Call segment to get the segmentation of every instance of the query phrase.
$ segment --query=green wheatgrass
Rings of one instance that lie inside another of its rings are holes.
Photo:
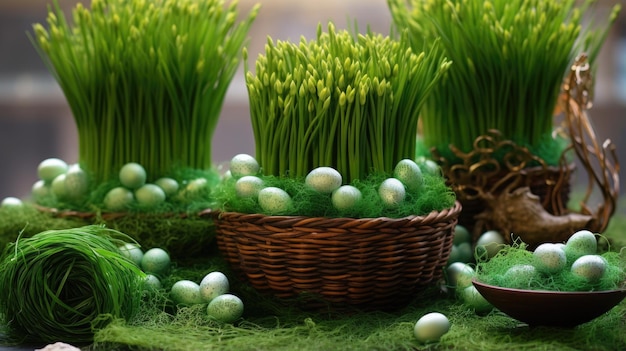
[[[587,53],[593,69],[599,51],[610,27],[615,20],[620,9],[616,4],[608,19],[597,26],[593,20],[589,20],[594,1],[555,0],[496,0],[484,1],[462,0],[388,0],[394,23],[399,29],[409,29],[412,47],[422,47],[424,42],[441,40],[446,53],[454,63],[440,84],[436,85],[424,106],[421,118],[423,125],[423,140],[427,148],[436,147],[443,155],[450,152],[448,145],[452,144],[465,152],[471,151],[475,139],[491,129],[498,129],[505,138],[536,151],[550,153],[552,147],[562,148],[563,144],[550,137],[554,127],[554,115],[563,79],[578,54]],[[558,163],[558,154],[551,164]]]
[[[249,95],[251,117],[256,149],[256,157],[265,175],[303,177],[314,168],[321,166],[333,167],[341,173],[346,184],[356,179],[365,179],[369,173],[392,173],[395,163],[405,158],[415,159],[416,133],[420,108],[431,90],[451,64],[434,45],[425,47],[425,51],[410,50],[406,33],[397,41],[379,34],[372,33],[352,35],[346,31],[337,31],[331,22],[326,33],[319,24],[316,38],[309,41],[302,37],[299,43],[275,41],[268,37],[265,52],[257,57],[254,72],[245,64],[246,82]]]
[[[157,1],[135,0],[93,0],[89,9],[79,3],[73,8],[71,19],[66,18],[57,1],[48,9],[47,28],[40,24],[35,24],[31,40],[62,89],[76,122],[79,140],[79,162],[96,183],[113,179],[122,165],[128,162],[139,162],[152,177],[166,176],[176,167],[206,170],[211,167],[212,137],[217,124],[225,94],[237,68],[248,31],[258,12],[258,6],[253,7],[242,21],[238,21],[238,2],[233,0],[227,8],[221,0],[163,0]]]

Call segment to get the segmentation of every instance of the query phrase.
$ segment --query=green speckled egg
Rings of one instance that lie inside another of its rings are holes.
[[[538,271],[543,273],[552,274],[559,272],[565,268],[567,261],[565,252],[557,245],[550,243],[545,243],[538,246],[533,253],[533,264]]]
[[[574,261],[580,257],[586,255],[592,255],[597,253],[597,240],[595,236],[591,231],[587,230],[580,230],[573,234],[567,241],[564,249],[567,257],[570,262]]]
[[[228,293],[229,289],[229,281],[225,274],[221,272],[216,271],[208,274],[203,278],[200,284],[200,292],[201,296],[205,302],[209,302],[218,296]]]
[[[144,255],[143,251],[139,246],[139,245],[132,243],[127,243],[123,245],[118,248],[123,256],[128,258],[135,263],[140,267]]]
[[[188,280],[181,280],[174,283],[170,291],[170,296],[173,301],[178,304],[188,305],[199,304],[204,302],[200,294],[200,288],[198,284],[192,281]]]
[[[410,159],[403,159],[397,163],[394,169],[393,176],[402,182],[410,192],[418,192],[422,187],[424,182],[422,172],[418,165],[414,161]]]
[[[274,187],[267,187],[259,191],[258,197],[258,201],[260,206],[265,214],[272,215],[277,215],[284,214],[290,210],[293,205],[292,200],[288,193],[280,188]]]
[[[406,194],[405,186],[401,181],[395,178],[386,178],[381,184],[378,189],[378,193],[382,201],[386,206],[393,207],[397,206],[404,201]]]
[[[141,266],[142,270],[146,273],[153,274],[157,276],[162,276],[168,272],[170,267],[171,262],[169,254],[164,250],[160,248],[151,248],[145,252],[142,258],[141,262]]]
[[[342,175],[338,171],[331,167],[319,167],[310,171],[305,178],[305,184],[313,189],[321,193],[331,193],[337,189],[342,185]]]
[[[231,294],[224,294],[216,297],[207,305],[207,312],[210,317],[224,323],[232,323],[238,319],[243,315],[244,305],[240,298]]]
[[[239,178],[243,176],[250,175],[255,175],[260,171],[260,167],[256,159],[250,155],[246,154],[237,154],[231,159],[229,167],[230,173],[234,178]]]
[[[244,198],[257,197],[260,190],[264,188],[264,183],[262,179],[256,176],[243,176],[236,181],[235,186],[235,190],[238,197]]]
[[[104,202],[105,209],[108,211],[123,211],[127,209],[134,202],[135,198],[132,191],[126,188],[122,187],[116,187],[112,189],[105,195]]]
[[[352,208],[359,203],[362,198],[362,194],[360,190],[353,186],[349,185],[345,185],[340,187],[333,192],[331,196],[331,201],[334,207],[340,210],[348,210]]]

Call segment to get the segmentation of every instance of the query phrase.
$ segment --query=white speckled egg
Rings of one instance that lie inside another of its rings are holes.
[[[479,292],[474,285],[470,285],[461,291],[461,299],[465,305],[474,310],[478,314],[485,314],[489,312],[493,309],[493,305],[486,300]]]
[[[153,274],[157,276],[161,276],[168,272],[170,265],[171,261],[168,253],[164,250],[160,248],[153,248],[146,251],[143,256],[141,262],[141,267],[145,273]]]
[[[200,288],[198,284],[192,281],[188,280],[181,280],[174,283],[171,288],[170,292],[170,296],[173,301],[178,304],[190,305],[203,303],[203,300],[200,294]]]
[[[244,198],[257,197],[260,190],[264,188],[264,183],[262,179],[256,176],[243,176],[236,181],[235,185],[235,189],[237,196]]]
[[[455,262],[446,267],[446,275],[447,285],[452,288],[457,289],[463,289],[467,287],[472,285],[472,281],[476,274],[474,269],[469,265],[462,262]]]
[[[122,211],[127,209],[134,201],[134,197],[133,193],[129,189],[122,187],[116,187],[107,192],[103,201],[105,208],[109,211]]]
[[[259,164],[255,158],[248,154],[237,154],[231,159],[229,167],[230,173],[234,178],[239,178],[243,176],[250,175],[255,175],[259,172],[260,168]]]
[[[406,195],[405,185],[399,180],[395,178],[386,178],[378,188],[378,193],[382,201],[385,205],[390,207],[394,207],[398,205],[403,202]]]
[[[538,273],[536,269],[533,265],[527,264],[519,264],[511,266],[505,273],[504,276],[505,281],[508,283],[507,287],[514,288],[527,288],[532,280],[538,278]]]
[[[561,271],[566,265],[567,261],[565,252],[558,246],[552,243],[543,243],[536,248],[533,253],[533,264],[539,272],[551,274]]]
[[[283,214],[290,210],[293,204],[291,198],[287,192],[279,188],[275,187],[266,187],[259,191],[258,198],[259,205],[266,214],[273,215]]]
[[[607,262],[602,256],[598,255],[584,255],[575,260],[571,267],[571,272],[575,275],[586,279],[588,282],[593,283],[599,281],[603,276],[606,270],[607,266]]]
[[[505,240],[503,236],[497,231],[493,230],[489,230],[482,234],[477,240],[476,245],[477,254],[480,255],[486,254],[488,258],[492,258],[502,249],[505,244]]]
[[[38,174],[39,178],[47,183],[49,183],[57,177],[58,175],[66,173],[68,169],[68,166],[66,162],[60,159],[56,158],[49,158],[42,161],[38,166]]]
[[[339,210],[348,210],[352,208],[362,199],[362,195],[361,191],[357,188],[353,186],[349,185],[344,185],[335,190],[332,194],[331,199],[333,206]]]
[[[241,299],[234,295],[230,294],[224,294],[216,297],[207,305],[207,314],[211,317],[223,323],[232,323],[238,319],[243,315],[244,305]]]
[[[167,177],[162,177],[155,181],[154,184],[160,187],[164,192],[166,196],[166,197],[170,197],[176,194],[179,189],[179,184],[175,179]]]
[[[144,254],[142,249],[137,244],[131,243],[126,243],[118,248],[123,256],[128,258],[132,261],[138,266],[140,267],[141,266],[141,262]]]
[[[406,187],[409,191],[413,192],[417,192],[422,188],[423,184],[423,177],[422,172],[418,165],[414,161],[410,159],[403,159],[396,164],[393,174],[395,178],[401,181]]]
[[[130,162],[122,166],[119,172],[119,179],[123,186],[132,189],[136,189],[141,187],[146,183],[147,175],[145,169],[139,164],[134,162]]]
[[[331,193],[340,187],[342,183],[342,175],[338,171],[331,167],[317,167],[308,173],[305,179],[305,184],[315,190],[321,193]]]
[[[229,280],[224,273],[215,271],[208,274],[203,278],[200,284],[200,292],[201,296],[205,302],[209,302],[218,296],[228,293],[229,289]]]
[[[587,230],[580,230],[572,235],[565,244],[565,252],[569,261],[573,262],[578,258],[584,255],[591,255],[596,254],[597,250],[597,239],[593,233]]]
[[[420,342],[425,343],[438,341],[441,337],[449,331],[450,327],[450,323],[448,319],[444,314],[436,312],[432,312],[426,314],[419,318],[414,327],[414,335]]]
[[[164,202],[166,198],[165,192],[158,186],[154,184],[146,184],[135,190],[134,194],[137,201],[141,206],[148,207],[154,207]]]

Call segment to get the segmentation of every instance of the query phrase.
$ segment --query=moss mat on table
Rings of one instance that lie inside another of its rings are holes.
[[[626,350],[626,300],[603,316],[574,328],[529,327],[498,312],[480,316],[469,310],[458,301],[433,287],[418,294],[411,304],[395,312],[312,312],[302,310],[269,297],[260,295],[243,283],[237,280],[221,258],[213,244],[202,258],[174,260],[171,274],[161,282],[166,289],[179,279],[199,281],[209,272],[219,270],[231,277],[231,291],[242,298],[245,308],[244,317],[233,325],[220,324],[209,319],[206,313],[206,305],[178,308],[173,307],[163,292],[146,295],[141,314],[130,320],[113,320],[103,329],[96,332],[94,344],[87,348],[91,350],[334,350]],[[420,344],[413,334],[414,324],[423,314],[434,311],[443,313],[451,320],[451,330],[436,343]],[[626,214],[618,211],[605,235],[611,239],[613,248],[626,247]],[[26,227],[32,234],[41,229],[68,227],[83,224],[71,221],[32,213],[38,219]],[[11,220],[5,212],[0,211],[0,234],[3,244],[14,239],[24,225]]]

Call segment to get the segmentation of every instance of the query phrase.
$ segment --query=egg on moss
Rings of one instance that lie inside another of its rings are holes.
[[[386,178],[381,184],[378,189],[378,194],[382,201],[386,206],[393,207],[397,206],[404,201],[406,194],[405,186],[401,181],[395,178]]]
[[[120,170],[118,175],[119,179],[123,186],[132,189],[138,189],[146,183],[147,178],[147,174],[143,166],[135,162],[130,162],[123,165]]]
[[[78,200],[86,196],[89,186],[88,177],[85,171],[78,165],[74,164],[75,165],[70,166],[65,176],[65,190],[67,197],[74,200]]]
[[[38,166],[38,175],[40,179],[47,183],[51,182],[58,176],[67,172],[68,166],[66,162],[60,159],[56,158],[49,158],[42,161]]]
[[[260,171],[260,167],[256,159],[250,155],[241,153],[234,156],[230,161],[229,170],[232,177],[237,178],[248,175],[255,175]]]
[[[264,188],[264,183],[262,179],[256,176],[244,176],[235,181],[235,190],[238,197],[244,198],[257,197],[260,190]]]
[[[50,186],[46,184],[43,180],[37,180],[33,185],[31,189],[31,193],[35,201],[39,201],[44,198],[48,197],[51,193],[52,190]],[[62,175],[63,177],[66,175]]]
[[[476,288],[474,285],[470,285],[462,290],[460,294],[462,300],[465,305],[472,309],[478,314],[485,314],[489,312],[493,309],[493,305],[484,298]]]
[[[459,262],[454,262],[445,269],[447,285],[451,288],[456,289],[463,289],[467,287],[472,285],[472,281],[476,274],[475,270],[469,265],[465,263]]]
[[[153,291],[158,290],[162,288],[162,284],[159,278],[152,274],[146,274],[144,282],[144,291]]]
[[[538,271],[543,273],[552,274],[559,272],[564,269],[567,263],[566,255],[563,249],[552,243],[542,243],[533,252],[533,265]]]
[[[584,255],[575,260],[571,266],[570,270],[573,275],[583,278],[590,283],[594,283],[598,281],[603,277],[605,272],[607,268],[607,262],[602,256],[593,254],[595,255]]]
[[[422,172],[417,163],[410,159],[403,159],[397,163],[394,169],[393,174],[394,178],[400,180],[406,187],[410,192],[415,192],[419,191],[422,187],[423,183],[423,177]]]
[[[243,315],[244,309],[244,304],[240,298],[232,294],[224,294],[218,296],[211,300],[207,307],[207,313],[210,317],[223,323],[233,323]]]
[[[170,290],[170,296],[173,301],[178,304],[190,305],[203,303],[203,300],[200,294],[200,288],[198,284],[192,281],[188,280],[179,280],[173,284]]]
[[[418,162],[422,169],[424,173],[428,174],[432,176],[440,176],[442,175],[442,171],[440,166],[434,161],[430,159],[422,158],[418,161]]]
[[[166,200],[166,195],[162,188],[154,184],[149,183],[142,186],[135,191],[134,195],[136,200],[138,204],[144,207],[150,208],[155,207],[162,203]]]
[[[360,202],[362,198],[362,194],[360,190],[354,186],[348,185],[344,185],[333,191],[331,197],[331,201],[334,207],[339,210],[343,211],[351,209],[355,206]]]
[[[131,243],[126,243],[118,248],[123,256],[126,257],[135,263],[140,268],[142,260],[144,254],[142,249],[137,244]]]
[[[414,335],[420,342],[425,343],[438,341],[441,337],[449,331],[450,327],[450,323],[448,319],[444,314],[436,312],[432,312],[426,314],[419,318],[414,327]]]
[[[156,185],[160,187],[164,192],[166,196],[166,197],[170,197],[176,194],[179,189],[179,184],[175,179],[167,177],[163,177],[158,179],[153,183]]]
[[[5,208],[22,208],[23,206],[23,201],[16,197],[5,197],[0,204],[0,207]]]
[[[65,182],[66,178],[66,174],[60,174],[51,182],[50,189],[55,196],[59,199],[62,199],[67,197],[67,191]]]
[[[566,241],[564,250],[568,259],[573,262],[580,257],[586,255],[594,255],[597,251],[597,240],[595,236],[591,231],[587,230],[580,230],[575,233]]]
[[[149,274],[153,274],[157,276],[162,276],[168,272],[170,267],[171,262],[169,254],[164,250],[160,248],[152,248],[144,252],[141,262],[141,267],[144,272]]]
[[[129,189],[122,187],[116,187],[108,191],[103,200],[106,210],[111,211],[121,211],[125,210],[134,202],[135,198],[133,194]]]
[[[216,271],[208,274],[203,278],[199,285],[200,287],[200,293],[202,298],[205,302],[209,302],[218,296],[228,293],[229,289],[229,281],[225,274],[221,272]]]
[[[340,187],[342,183],[342,176],[338,171],[331,167],[317,167],[309,172],[305,178],[305,184],[315,190],[321,193],[331,193]]]
[[[259,191],[258,196],[258,202],[261,208],[266,214],[273,215],[283,214],[287,212],[292,208],[293,204],[292,200],[289,194],[285,191],[279,188],[275,187],[266,187]]]

